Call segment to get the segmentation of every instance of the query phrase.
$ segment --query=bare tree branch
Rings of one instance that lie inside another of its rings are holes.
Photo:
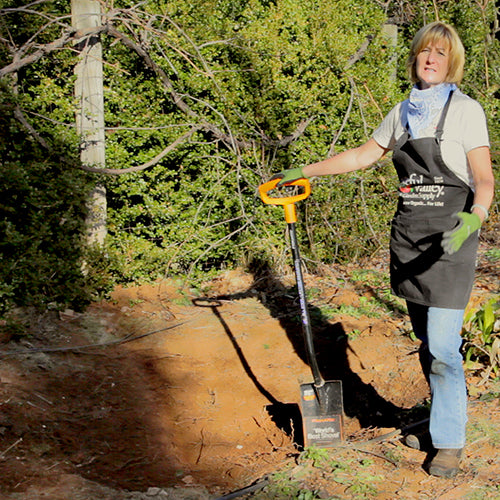
[[[83,165],[79,162],[65,157],[59,157],[60,161],[66,164],[77,166],[83,170],[90,172],[111,175],[120,175],[144,170],[158,164],[161,160],[178,146],[194,134],[201,127],[193,126],[190,130],[178,138],[158,154],[152,159],[144,164],[122,169],[114,169],[94,167]],[[34,139],[39,143],[41,147],[48,151],[52,150],[48,142],[41,136],[29,122],[24,115],[20,107],[18,105],[14,111],[14,116]]]
[[[38,134],[34,128],[28,121],[24,115],[20,107],[16,106],[14,110],[14,115],[17,120],[21,123],[32,137],[46,150],[50,150],[50,146],[45,140],[45,139]]]
[[[368,35],[363,43],[360,47],[356,52],[356,53],[351,56],[347,62],[344,68],[344,71],[348,69],[352,66],[358,61],[362,59],[368,48],[370,44],[375,37],[375,35],[371,34],[369,35]]]
[[[346,125],[351,112],[354,99],[354,88],[352,78],[349,79],[351,86],[351,91],[348,106],[341,125],[334,138],[331,143],[328,154],[329,157],[334,155],[336,142],[342,133]]]
[[[42,148],[50,152],[52,149],[50,145],[36,130],[29,122],[25,116],[22,110],[18,105],[14,110],[14,116],[33,138]],[[59,160],[60,162],[68,165],[72,165],[76,167],[81,168],[81,164],[75,160],[59,156]]]
[[[170,79],[163,69],[156,63],[145,48],[115,28],[110,26],[107,31],[108,34],[118,39],[126,46],[142,57],[146,65],[157,74],[164,86],[170,94],[174,103],[183,113],[192,118],[198,118],[203,129],[211,133],[218,139],[222,141],[227,145],[235,144],[239,147],[245,149],[253,147],[255,141],[249,141],[237,140],[231,135],[223,132],[220,128],[200,117],[197,114],[185,101],[181,95],[176,91],[174,86]],[[312,117],[299,124],[295,132],[290,135],[278,140],[273,140],[263,135],[259,138],[267,145],[277,147],[284,147],[294,141],[303,134],[306,128],[312,120]]]
[[[202,129],[211,134],[230,148],[243,149],[254,148],[257,143],[261,143],[267,146],[279,148],[285,147],[297,139],[303,134],[313,118],[311,117],[301,122],[292,134],[278,139],[273,139],[260,132],[253,130],[256,139],[244,140],[237,138],[230,131],[226,132],[216,125],[197,113],[188,105],[184,96],[178,93],[168,75],[154,60],[147,49],[140,41],[134,40],[129,36],[115,27],[112,21],[118,20],[118,16],[126,11],[112,11],[106,15],[107,22],[100,26],[85,30],[75,30],[68,27],[62,36],[51,42],[41,46],[31,54],[22,57],[18,56],[31,48],[33,44],[25,45],[18,50],[13,50],[14,54],[12,62],[0,69],[0,78],[18,71],[22,68],[38,61],[46,55],[92,36],[106,34],[114,38],[141,57],[146,66],[156,74],[177,108],[194,122],[198,124],[196,129]],[[192,40],[187,37],[189,42],[195,49],[202,63],[204,69],[201,73],[213,79],[213,74]],[[28,128],[26,119],[23,124],[32,135],[36,134],[33,128]],[[138,25],[139,21],[136,16],[131,22]],[[140,170],[142,166],[130,168],[135,169]],[[113,169],[107,169],[114,171],[108,173],[118,173]],[[102,174],[106,169],[99,169]],[[44,3],[42,1],[30,4]],[[40,142],[41,136],[36,139]],[[125,21],[120,19],[121,24]],[[53,19],[51,24],[57,20]],[[118,172],[124,173],[122,169]],[[91,172],[91,167],[87,167]],[[178,30],[183,31],[176,26]]]
[[[94,167],[84,165],[80,165],[82,169],[89,172],[114,175],[120,175],[122,174],[136,172],[144,170],[158,163],[168,154],[183,142],[194,134],[200,127],[193,127],[193,128],[178,138],[152,159],[144,164],[122,169],[114,169]]]
[[[104,32],[107,30],[106,26],[99,27],[79,32],[68,29],[63,36],[47,44],[42,46],[37,50],[31,54],[20,59],[14,58],[14,61],[0,69],[0,78],[12,73],[16,72],[23,67],[36,62],[50,53],[63,48],[71,42]]]

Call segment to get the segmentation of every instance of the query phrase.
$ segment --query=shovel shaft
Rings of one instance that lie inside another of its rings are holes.
[[[293,259],[300,305],[302,322],[307,358],[309,364],[313,375],[315,388],[322,388],[325,383],[322,377],[318,366],[315,352],[306,296],[304,281],[302,273],[300,253],[297,241],[295,225],[297,219],[295,207],[296,202],[303,200],[309,196],[311,192],[311,188],[308,179],[298,179],[286,185],[289,186],[298,186],[302,188],[302,192],[292,196],[278,197],[273,197],[268,194],[278,187],[277,186],[281,179],[277,178],[267,182],[259,186],[259,191],[262,201],[267,204],[278,205],[283,205],[285,212],[285,219],[288,225],[292,254]]]
[[[295,272],[301,312],[302,323],[306,350],[308,360],[314,379],[314,386],[318,388],[324,386],[324,381],[322,377],[318,366],[313,342],[313,338],[307,301],[303,276],[302,271],[300,254],[296,236],[295,223],[289,223],[288,225]]]

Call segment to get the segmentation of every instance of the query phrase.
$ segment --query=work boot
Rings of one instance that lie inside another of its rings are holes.
[[[463,449],[439,449],[429,465],[429,474],[440,477],[451,478],[455,476],[459,471],[459,464]]]

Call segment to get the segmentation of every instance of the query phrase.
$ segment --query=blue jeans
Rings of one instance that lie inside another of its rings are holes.
[[[422,342],[422,350],[427,352],[428,359],[421,359],[424,372],[428,365],[428,378],[431,390],[430,433],[434,448],[439,449],[443,448],[452,449],[463,448],[465,444],[465,433],[467,418],[467,393],[462,356],[459,350],[462,342],[461,333],[464,310],[438,308],[419,305],[411,302],[407,302],[408,310],[415,334]]]

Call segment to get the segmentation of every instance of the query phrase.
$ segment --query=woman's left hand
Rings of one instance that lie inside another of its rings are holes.
[[[454,215],[454,217],[459,219],[460,223],[457,227],[451,230],[444,232],[441,244],[444,251],[450,255],[456,253],[461,248],[463,244],[469,236],[481,227],[481,219],[477,214],[473,213],[460,212]]]
[[[303,178],[309,178],[303,174],[302,166],[297,168],[289,169],[274,175],[269,180],[282,179],[277,183],[277,187],[282,187],[282,186]]]

